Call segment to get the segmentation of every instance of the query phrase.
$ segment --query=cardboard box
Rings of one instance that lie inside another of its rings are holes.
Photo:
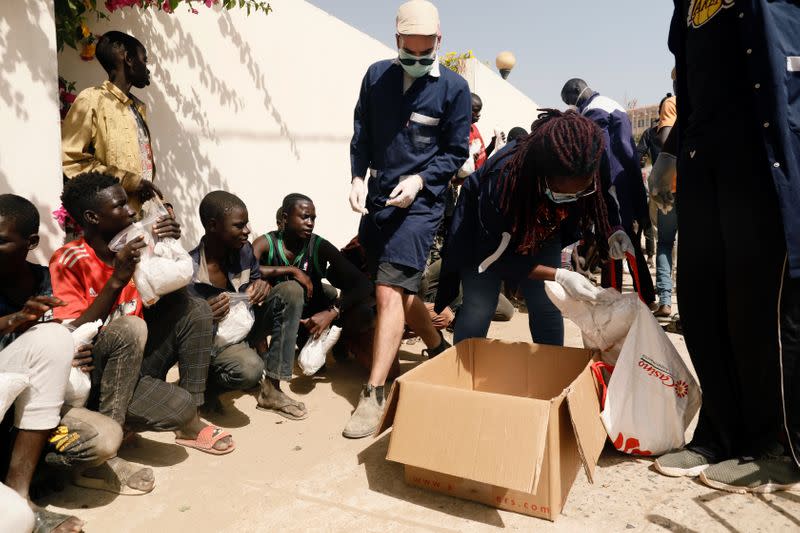
[[[554,520],[559,514],[582,463],[590,482],[594,481],[594,470],[607,436],[601,420],[599,402],[590,368],[593,358],[589,350],[470,338],[401,376],[392,388],[378,434],[393,425],[387,459],[405,464],[405,479],[409,484],[533,516]]]

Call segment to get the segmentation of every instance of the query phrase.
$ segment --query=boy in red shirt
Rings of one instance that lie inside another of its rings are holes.
[[[51,258],[50,269],[54,294],[67,303],[55,312],[55,317],[77,326],[100,319],[105,325],[96,338],[92,352],[92,387],[88,406],[129,427],[176,433],[176,443],[214,454],[228,454],[235,446],[229,434],[200,420],[197,409],[203,402],[212,344],[212,320],[209,306],[203,299],[190,297],[185,289],[163,296],[154,307],[144,309],[132,277],[145,245],[141,236],[131,241],[117,253],[111,251],[108,245],[113,237],[133,223],[135,214],[128,204],[127,196],[117,178],[98,173],[87,173],[75,177],[66,183],[61,197],[64,207],[83,228],[85,236],[60,248]],[[172,216],[165,216],[154,226],[153,233],[159,237],[180,238],[180,226]],[[165,382],[167,372],[176,362],[180,368],[179,386]],[[132,376],[126,383],[120,383],[119,375]]]

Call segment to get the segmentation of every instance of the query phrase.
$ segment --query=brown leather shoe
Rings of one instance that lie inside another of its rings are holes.
[[[660,305],[656,311],[654,311],[654,316],[661,318],[667,318],[671,317],[672,313],[671,306]]]

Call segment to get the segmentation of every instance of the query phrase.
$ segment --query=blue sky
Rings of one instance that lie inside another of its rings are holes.
[[[493,67],[498,51],[511,50],[517,58],[517,65],[508,80],[540,105],[561,107],[560,90],[566,80],[572,77],[583,77],[594,89],[624,104],[636,98],[639,105],[657,104],[667,91],[671,91],[670,71],[674,62],[666,43],[673,3],[669,0],[504,0],[485,1],[467,0],[438,0],[443,36],[442,52],[471,50],[482,61],[489,61]],[[309,0],[315,5],[390,46],[394,46],[394,17],[401,0]]]

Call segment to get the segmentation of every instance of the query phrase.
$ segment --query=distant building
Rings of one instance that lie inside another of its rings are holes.
[[[627,111],[629,117],[631,121],[634,138],[638,140],[642,133],[651,126],[654,119],[657,120],[659,116],[659,104],[654,104],[648,106],[631,109]]]

